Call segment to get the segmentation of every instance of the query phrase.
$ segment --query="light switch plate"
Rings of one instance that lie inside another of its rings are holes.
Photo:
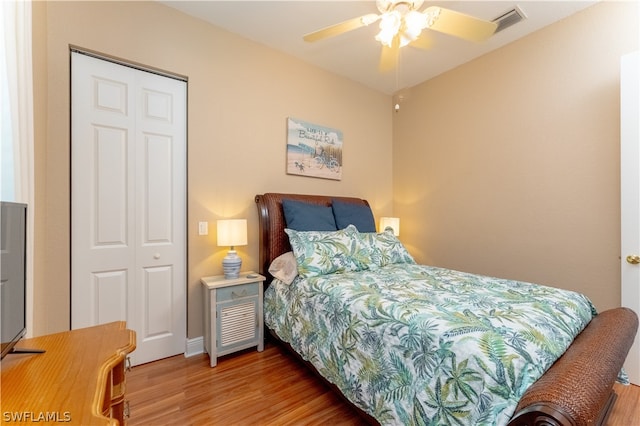
[[[199,222],[199,227],[198,231],[199,235],[203,236],[204,235],[208,235],[208,222],[204,222],[203,221]]]

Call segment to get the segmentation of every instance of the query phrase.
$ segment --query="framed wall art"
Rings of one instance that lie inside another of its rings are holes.
[[[287,174],[299,175],[326,179],[341,180],[342,174],[342,155],[343,137],[341,131],[290,117],[287,120]]]

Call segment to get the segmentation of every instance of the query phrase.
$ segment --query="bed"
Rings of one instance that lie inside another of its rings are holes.
[[[367,201],[360,198],[294,194],[266,193],[255,196],[259,215],[260,273],[267,277],[264,303],[265,321],[270,335],[283,344],[356,408],[370,424],[403,424],[604,425],[615,398],[613,383],[626,380],[622,366],[639,327],[636,313],[623,307],[596,313],[590,301],[583,295],[533,284],[498,279],[417,264],[391,231],[364,232],[350,224],[361,220],[355,213],[370,211]],[[336,232],[308,222],[287,227],[293,213],[305,220],[307,211],[291,212],[291,204],[315,207],[324,212],[340,207],[342,216]],[[325,250],[328,237],[332,248],[318,262],[317,249]],[[292,257],[297,267],[291,271]],[[437,311],[441,317],[430,316]]]

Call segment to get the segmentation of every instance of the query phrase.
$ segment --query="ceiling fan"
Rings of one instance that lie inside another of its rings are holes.
[[[425,0],[377,0],[376,5],[380,14],[371,13],[336,24],[305,35],[303,39],[308,42],[314,42],[331,37],[369,25],[379,20],[380,32],[374,37],[383,47],[380,64],[381,71],[387,71],[396,66],[399,52],[399,48],[409,44],[414,47],[429,48],[431,43],[422,33],[423,29],[429,29],[471,41],[481,42],[493,35],[497,27],[497,23],[484,20],[452,10],[436,6],[429,6],[419,12]]]

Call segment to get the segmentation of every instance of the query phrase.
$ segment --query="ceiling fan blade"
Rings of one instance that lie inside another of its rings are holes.
[[[423,32],[419,37],[409,43],[409,46],[425,50],[431,49],[433,45],[433,40],[429,37]]]
[[[305,35],[304,34],[303,39],[308,42],[313,42],[339,35],[346,32],[351,31],[370,24],[379,19],[379,15],[373,14],[369,14],[360,17],[354,18],[319,30]]]
[[[451,10],[434,6],[430,6],[424,12],[425,14],[431,12],[439,15],[436,20],[429,28],[440,32],[468,40],[479,42],[484,41],[494,34],[497,27],[495,22],[486,21],[475,17]]]
[[[398,62],[400,50],[400,39],[398,35],[393,38],[391,46],[383,45],[381,53],[379,66],[379,70],[383,73],[389,72],[396,68]]]

